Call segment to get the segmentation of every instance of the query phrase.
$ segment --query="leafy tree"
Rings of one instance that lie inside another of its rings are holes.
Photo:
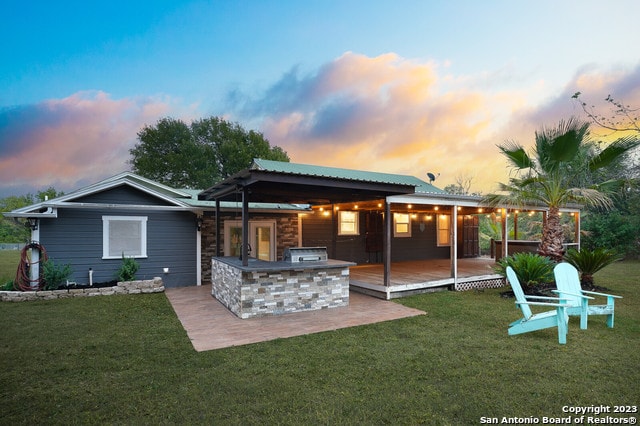
[[[632,256],[640,254],[640,192],[636,186],[631,186],[627,192],[626,197],[614,198],[615,208],[612,212],[603,212],[595,210],[588,211],[582,222],[582,247],[593,250],[599,247],[603,248],[612,249],[627,256]]]
[[[154,126],[145,126],[138,134],[139,143],[130,151],[132,168],[135,173],[174,187],[205,189],[220,181],[249,166],[254,158],[261,158],[280,161],[289,161],[287,153],[278,146],[272,147],[261,133],[246,130],[237,123],[231,123],[219,117],[210,117],[187,124],[181,120],[170,118],[162,118]]]
[[[621,192],[612,197],[613,207],[610,211],[594,208],[585,209],[581,226],[583,231],[582,246],[591,249],[602,248],[613,249],[627,257],[640,255],[640,159],[636,150],[635,155],[629,155],[625,161],[619,161],[612,163],[609,167],[601,169],[599,178],[606,180],[611,179],[620,179],[625,181],[625,187]]]
[[[64,195],[64,193],[56,191],[52,186],[47,189],[39,191],[35,196],[31,193],[19,196],[10,196],[0,199],[0,213],[7,212],[27,206],[42,201]],[[29,229],[24,226],[24,221],[11,218],[7,218],[0,214],[0,242],[7,243],[21,243],[29,240],[30,233]]]
[[[587,139],[589,124],[572,118],[567,121],[561,121],[555,128],[545,128],[535,133],[535,145],[532,155],[528,154],[523,146],[513,141],[497,146],[516,172],[510,179],[508,184],[499,183],[499,192],[487,195],[484,200],[491,205],[503,205],[520,208],[527,205],[545,205],[548,209],[547,219],[543,228],[539,253],[556,261],[561,261],[564,253],[563,245],[564,237],[560,215],[560,208],[570,203],[575,203],[609,210],[613,205],[611,194],[621,188],[623,183],[620,179],[598,180],[598,171],[615,162],[640,143],[636,138],[628,137],[622,138],[601,149],[599,145]]]

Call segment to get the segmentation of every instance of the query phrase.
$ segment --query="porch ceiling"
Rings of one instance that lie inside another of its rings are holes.
[[[246,189],[252,202],[272,202],[296,204],[308,204],[315,205],[384,199],[388,196],[415,193],[415,185],[384,182],[375,182],[319,176],[314,176],[259,170],[248,169],[233,176],[199,194],[199,200],[239,201],[241,192]]]

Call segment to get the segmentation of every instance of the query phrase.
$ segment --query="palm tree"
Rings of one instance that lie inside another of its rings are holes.
[[[563,244],[564,237],[560,219],[560,208],[572,203],[600,208],[609,209],[613,206],[611,195],[622,187],[623,181],[619,179],[611,179],[598,183],[598,171],[621,160],[627,152],[640,144],[636,137],[629,136],[618,140],[601,149],[597,143],[589,140],[589,123],[573,118],[567,121],[561,121],[556,128],[545,128],[535,133],[535,148],[530,156],[523,146],[512,140],[497,146],[506,157],[515,174],[509,180],[508,184],[499,183],[499,192],[485,196],[484,202],[493,206],[504,206],[518,208],[534,205],[542,205],[548,208],[547,219],[543,227],[542,238],[538,253],[560,262],[564,253]]]

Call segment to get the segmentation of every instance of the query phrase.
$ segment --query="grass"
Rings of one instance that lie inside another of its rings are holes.
[[[20,250],[0,250],[0,286],[11,280],[15,278],[17,268],[20,261]]]
[[[604,317],[591,317],[588,330],[579,330],[579,318],[571,318],[567,345],[558,345],[556,330],[545,330],[518,336],[507,336],[507,325],[519,316],[512,299],[500,298],[501,289],[464,292],[441,292],[402,299],[399,303],[425,310],[428,315],[208,352],[195,352],[164,294],[68,299],[52,301],[0,304],[0,349],[4,365],[0,373],[0,424],[379,424],[479,425],[481,417],[567,417],[562,406],[637,405],[640,400],[640,304],[638,296],[639,261],[612,264],[596,275],[596,284],[625,297],[617,302],[615,329],[606,328]]]

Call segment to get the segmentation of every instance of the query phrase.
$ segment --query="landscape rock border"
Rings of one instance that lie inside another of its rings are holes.
[[[116,286],[109,287],[73,289],[55,290],[33,291],[0,291],[0,301],[5,302],[17,302],[43,300],[48,300],[64,298],[81,297],[102,296],[120,294],[146,294],[164,292],[165,288],[161,277],[156,277],[150,280],[141,280],[122,282],[118,282]]]

